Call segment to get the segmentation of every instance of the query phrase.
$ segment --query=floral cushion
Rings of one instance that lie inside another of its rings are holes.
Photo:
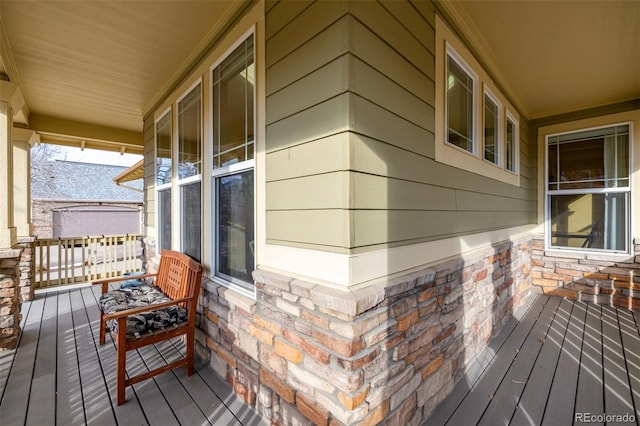
[[[113,290],[106,293],[101,296],[99,302],[104,313],[108,314],[133,308],[146,306],[172,300],[154,286],[144,285],[139,287],[123,288],[119,290]],[[127,334],[139,337],[141,333],[149,332],[180,324],[187,321],[187,313],[186,309],[177,305],[173,305],[155,310],[143,312],[133,315],[127,316]],[[107,322],[107,325],[112,332],[118,332],[117,320],[113,319]]]

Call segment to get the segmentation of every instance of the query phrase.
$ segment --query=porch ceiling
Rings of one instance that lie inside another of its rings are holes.
[[[0,70],[21,87],[28,110],[29,127],[38,131],[43,141],[59,144],[74,145],[84,142],[85,146],[112,150],[142,153],[142,137],[143,115],[205,49],[209,43],[244,2],[240,1],[168,1],[27,1],[0,1]]]
[[[621,102],[640,99],[640,0],[553,1],[538,1],[438,0],[439,4],[454,21],[467,40],[480,55],[485,64],[522,111],[532,119]]]
[[[0,1],[0,70],[21,87],[27,109],[21,119],[40,134],[41,140],[54,143],[142,153],[142,117],[207,48],[213,39],[248,1],[197,0],[72,2],[54,1]],[[494,76],[502,82],[505,90],[526,116],[534,118],[640,98],[640,1],[538,1],[436,0],[454,22]]]

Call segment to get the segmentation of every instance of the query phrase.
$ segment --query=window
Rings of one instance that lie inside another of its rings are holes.
[[[155,126],[156,144],[156,175],[157,195],[158,247],[160,250],[165,249],[171,249],[172,242],[171,233],[172,226],[171,203],[172,156],[172,132],[171,109],[157,121]]]
[[[517,165],[516,147],[518,146],[518,138],[519,128],[518,123],[507,110],[506,127],[505,159],[506,165],[506,169],[511,172],[516,173],[517,171],[516,167]]]
[[[484,131],[483,135],[484,143],[484,159],[494,164],[499,165],[500,163],[501,128],[500,123],[500,107],[498,102],[485,90],[484,97]]]
[[[553,248],[598,250],[625,253],[629,252],[630,240],[630,125],[625,124],[547,136],[547,174],[546,178],[547,200],[547,245]]]
[[[518,163],[519,159],[518,115],[515,108],[501,91],[497,83],[471,52],[440,17],[436,15],[435,130],[435,160],[457,168],[516,186],[520,186],[520,180]]]
[[[251,277],[254,267],[254,133],[255,76],[253,36],[249,36],[212,71],[213,167],[212,175],[214,192],[213,208],[215,220],[214,227],[215,246],[213,263],[216,276],[233,283],[247,287],[252,285],[253,281]]]
[[[180,211],[180,239],[181,251],[199,261],[201,257],[201,172],[202,126],[201,85],[199,83],[178,102],[178,176]]]
[[[446,121],[447,119],[447,142],[462,149],[471,153],[475,152],[474,143],[474,118],[473,110],[475,87],[474,78],[464,70],[461,59],[454,59],[452,51],[447,54],[447,96],[446,100],[447,110]]]

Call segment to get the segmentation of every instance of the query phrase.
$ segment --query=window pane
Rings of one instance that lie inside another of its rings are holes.
[[[253,283],[251,275],[254,268],[254,182],[253,169],[242,173],[216,178],[217,208],[217,273],[226,278],[236,279],[246,283]]]
[[[201,89],[199,84],[178,104],[178,123],[179,141],[178,176],[180,179],[201,174]]]
[[[182,224],[181,231],[181,239],[182,251],[196,260],[201,261],[201,182],[197,181],[186,185],[181,186],[181,204],[182,202],[181,217]]]
[[[214,154],[214,168],[248,160],[253,158],[254,124],[254,95],[255,73],[253,54],[253,36],[251,36],[217,67],[213,71],[213,98]]]
[[[157,185],[163,185],[171,182],[172,167],[171,142],[171,113],[169,112],[156,123],[156,140],[157,144],[156,155],[156,181]]]
[[[551,229],[551,246],[558,247],[587,248],[622,251],[626,251],[627,230],[628,193],[613,193],[609,194],[593,194],[555,195],[550,197]]]
[[[484,97],[484,158],[492,163],[497,164],[498,162],[497,143],[498,139],[498,106],[486,94]]]
[[[171,189],[166,189],[164,190],[158,191],[158,211],[159,247],[160,250],[165,249],[169,250],[172,247],[171,230],[172,223],[171,218]]]
[[[548,179],[549,189],[556,190],[629,187],[629,149],[628,126],[618,126],[609,128],[592,130],[553,137],[549,139],[549,172]]]
[[[473,80],[449,55],[447,58],[447,141],[452,144],[473,153]]]
[[[515,172],[515,163],[516,131],[516,127],[514,123],[507,117],[506,136],[506,168],[510,171]]]

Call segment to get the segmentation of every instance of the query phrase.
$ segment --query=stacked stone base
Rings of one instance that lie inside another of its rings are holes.
[[[602,254],[558,251],[548,252],[544,251],[544,239],[541,235],[533,238],[532,245],[532,277],[533,291],[537,293],[594,303],[625,309],[640,309],[640,256],[624,257]],[[639,253],[640,245],[636,245],[633,253]]]
[[[20,264],[22,249],[0,249],[0,351],[8,349],[14,349],[18,343],[20,334],[21,308],[21,301],[19,288],[20,282]]]
[[[200,307],[197,353],[207,359],[217,374],[227,380],[237,394],[271,424],[363,425],[373,424],[416,425],[428,418],[436,407],[451,391],[454,385],[494,335],[498,333],[515,308],[525,303],[530,291],[530,241],[503,243],[477,253],[358,290],[347,292],[263,271],[254,272],[257,296],[256,301],[207,279],[203,284]]]

